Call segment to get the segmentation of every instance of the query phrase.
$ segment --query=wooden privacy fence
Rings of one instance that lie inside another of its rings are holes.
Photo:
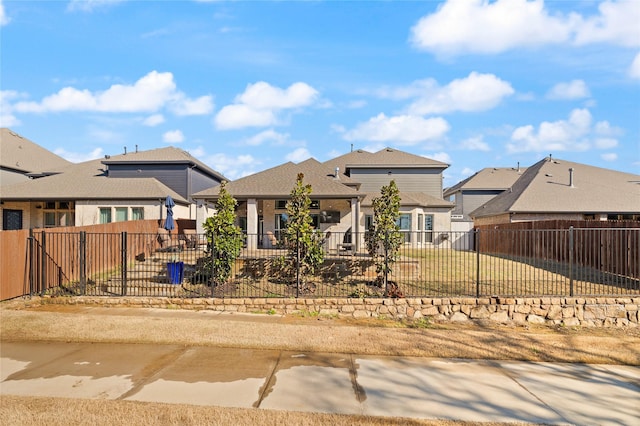
[[[477,248],[484,253],[502,254],[514,257],[526,257],[568,264],[576,267],[591,268],[604,272],[632,278],[640,278],[640,221],[555,221],[526,222],[495,225],[487,225],[476,227],[482,237],[476,240]]]
[[[9,231],[0,231],[0,254],[2,267],[0,273],[0,300],[5,300],[31,293],[44,293],[49,288],[80,281],[89,274],[107,273],[122,264],[122,236],[128,233],[143,233],[153,236],[157,234],[159,224],[158,220],[140,220],[89,226]],[[157,248],[158,243],[153,237],[143,244],[140,239],[134,239],[133,246],[128,247],[127,253],[132,256],[148,254]],[[177,235],[180,230],[176,229],[172,232]]]

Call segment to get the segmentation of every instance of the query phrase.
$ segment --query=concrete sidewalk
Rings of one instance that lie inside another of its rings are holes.
[[[595,425],[615,424],[640,425],[640,367],[623,366],[386,357],[325,353],[306,353],[279,351],[169,345],[56,343],[2,343],[0,369],[1,375],[0,394],[80,398],[97,398],[236,407],[251,407],[284,410],[453,420]]]

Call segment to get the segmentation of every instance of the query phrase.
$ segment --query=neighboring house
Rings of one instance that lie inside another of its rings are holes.
[[[270,247],[273,242],[272,235],[277,236],[286,225],[286,205],[299,173],[304,173],[304,182],[312,186],[312,201],[311,214],[316,228],[324,232],[351,233],[362,237],[373,219],[372,199],[380,195],[380,188],[394,179],[401,193],[401,212],[400,225],[402,231],[424,231],[420,234],[407,232],[406,241],[414,244],[433,243],[433,230],[448,231],[450,226],[450,211],[453,205],[442,199],[442,172],[449,165],[423,157],[387,148],[375,153],[358,150],[323,163],[312,159],[296,164],[290,162],[228,183],[226,189],[239,202],[238,215],[241,227],[249,234],[248,246],[253,247]],[[194,194],[194,198],[213,202],[219,194],[219,186]],[[197,224],[205,220],[203,215],[197,219]],[[363,244],[360,237],[355,244]]]
[[[49,151],[7,128],[0,128],[0,186],[8,185],[21,182],[25,182],[31,179],[47,176],[58,173],[61,169],[73,164],[68,161]]]
[[[195,219],[196,208],[191,199],[191,194],[198,190],[218,184],[225,178],[182,150],[172,147],[146,151],[133,152],[70,165],[61,169],[59,174],[2,187],[0,197],[4,217],[9,210],[12,220],[2,222],[3,229],[12,229],[65,226],[79,226],[128,220],[149,219],[162,219],[165,214],[164,201],[169,194],[175,201],[174,214],[175,219]]]
[[[631,174],[547,157],[527,169],[517,181],[510,188],[470,213],[475,225],[480,225],[545,220],[640,220],[640,175]]]
[[[512,186],[520,177],[527,168],[485,168],[444,191],[444,198],[454,203],[455,206],[451,214],[452,228],[459,230],[470,230],[473,226],[473,222],[468,213],[470,213]]]

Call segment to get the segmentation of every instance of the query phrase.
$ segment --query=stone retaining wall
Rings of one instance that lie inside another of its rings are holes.
[[[232,312],[286,314],[311,314],[315,315],[356,318],[425,319],[436,322],[487,321],[508,324],[537,324],[592,327],[638,327],[640,320],[639,313],[640,297],[562,297],[514,298],[496,297],[474,298],[370,298],[358,299],[328,298],[299,299],[291,298],[248,298],[226,299],[198,298],[192,299],[170,298],[122,297],[113,298],[97,297],[55,297],[32,301],[32,303],[51,303],[141,307],[170,308]]]

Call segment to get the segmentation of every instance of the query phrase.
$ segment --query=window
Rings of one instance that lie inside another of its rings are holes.
[[[75,216],[74,207],[74,203],[66,201],[61,202],[49,201],[50,202],[45,202],[43,206],[45,211],[43,212],[44,227],[73,226]]]
[[[402,231],[405,235],[405,242],[410,242],[411,240],[411,214],[400,214],[397,224],[399,226],[401,233]]]
[[[276,200],[275,205],[275,209],[280,210],[285,210],[286,208],[286,206],[287,200]]]
[[[102,224],[110,223],[112,222],[111,215],[111,208],[109,207],[107,208],[99,208],[99,223]]]
[[[144,208],[140,207],[133,207],[131,210],[131,219],[134,220],[143,220],[144,218]]]
[[[433,215],[426,215],[425,214],[424,219],[425,241],[430,243],[433,242]]]
[[[21,210],[3,209],[3,230],[17,230],[22,229],[23,211]]]
[[[126,207],[116,207],[115,210],[115,220],[116,222],[127,221],[128,219],[128,208]]]
[[[310,209],[315,210],[319,210],[320,208],[320,201],[318,200],[313,200],[313,199],[309,201],[311,201],[310,208]]]

